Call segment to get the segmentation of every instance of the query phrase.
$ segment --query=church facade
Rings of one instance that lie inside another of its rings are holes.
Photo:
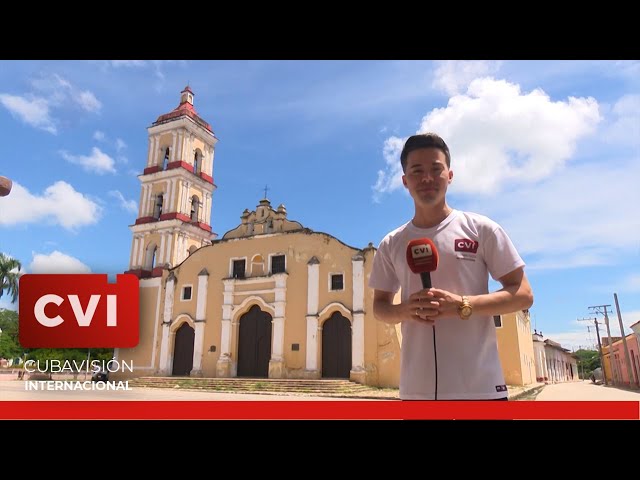
[[[134,348],[116,350],[117,359],[133,362],[135,376],[251,377],[256,378],[346,378],[363,384],[385,387],[398,387],[401,337],[398,327],[377,322],[373,316],[373,293],[367,286],[375,249],[372,245],[362,248],[347,245],[328,233],[316,232],[289,218],[284,204],[274,208],[267,198],[260,200],[254,211],[242,211],[239,224],[218,239],[211,229],[214,155],[217,139],[210,125],[199,117],[193,105],[194,93],[187,87],[182,91],[179,107],[160,117],[149,128],[149,148],[146,167],[142,175],[139,215],[131,229],[133,234],[129,271],[140,278],[140,343]]]

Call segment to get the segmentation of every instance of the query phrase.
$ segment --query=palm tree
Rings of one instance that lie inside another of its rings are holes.
[[[15,303],[17,299],[19,287],[18,288],[19,273],[21,266],[20,262],[0,252],[0,297],[1,299],[5,291],[12,297],[12,303]]]

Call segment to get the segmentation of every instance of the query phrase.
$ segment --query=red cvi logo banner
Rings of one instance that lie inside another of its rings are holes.
[[[139,342],[139,285],[137,276],[129,274],[119,274],[115,283],[109,283],[107,274],[25,274],[20,277],[19,290],[19,341],[24,348],[129,348],[137,346]]]

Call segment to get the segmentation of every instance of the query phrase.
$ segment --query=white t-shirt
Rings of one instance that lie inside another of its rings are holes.
[[[478,295],[488,293],[488,274],[495,280],[525,265],[505,231],[495,222],[484,216],[473,213],[454,210],[439,225],[429,228],[417,228],[411,221],[386,235],[376,252],[369,281],[369,288],[395,293],[402,287],[402,301],[423,288],[420,276],[410,271],[406,258],[407,244],[414,239],[428,237],[434,242],[439,256],[437,271],[431,272],[432,286],[461,295]],[[497,348],[496,332],[493,317],[474,315],[464,321],[457,315],[436,320],[434,326],[412,319],[402,322],[400,398],[410,400],[479,400],[503,398],[508,395]]]

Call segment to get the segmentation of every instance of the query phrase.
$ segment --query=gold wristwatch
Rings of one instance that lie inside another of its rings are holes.
[[[468,297],[466,296],[461,296],[462,302],[458,308],[458,312],[461,319],[466,320],[472,315],[473,310]]]

